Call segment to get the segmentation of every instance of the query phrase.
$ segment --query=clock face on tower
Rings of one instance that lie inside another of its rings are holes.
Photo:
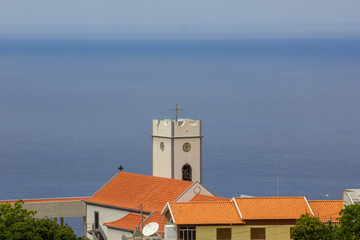
[[[191,150],[191,144],[187,142],[183,144],[183,151],[188,152]]]
[[[160,146],[161,151],[164,151],[165,146],[163,142],[162,143],[161,141]]]

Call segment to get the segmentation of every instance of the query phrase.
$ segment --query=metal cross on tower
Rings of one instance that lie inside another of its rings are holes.
[[[178,111],[182,111],[184,109],[179,109],[178,106],[178,104],[176,104],[176,108],[175,109],[171,109],[171,111],[176,111],[176,122],[178,119]]]

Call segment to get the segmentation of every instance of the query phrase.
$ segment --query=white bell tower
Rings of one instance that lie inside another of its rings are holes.
[[[202,145],[201,120],[182,119],[174,120],[166,119],[164,120],[153,120],[152,139],[153,151],[153,176],[166,177],[176,179],[202,182]]]

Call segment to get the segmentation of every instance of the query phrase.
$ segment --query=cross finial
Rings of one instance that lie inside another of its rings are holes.
[[[124,169],[121,164],[118,168],[120,172]]]
[[[176,108],[175,109],[171,109],[171,111],[176,111],[176,122],[178,119],[178,111],[182,111],[184,109],[179,109],[178,106],[178,104],[176,104]]]

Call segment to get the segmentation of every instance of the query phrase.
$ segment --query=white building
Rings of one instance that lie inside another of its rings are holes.
[[[86,216],[88,229],[88,233],[87,237],[98,239],[121,239],[122,235],[131,236],[137,226],[141,225],[141,212],[143,215],[144,224],[151,222],[157,222],[160,226],[160,233],[164,231],[165,219],[160,213],[167,202],[189,202],[196,196],[206,198],[216,198],[211,192],[201,185],[202,171],[202,146],[201,121],[197,120],[185,119],[173,120],[168,119],[160,121],[153,120],[152,138],[153,152],[153,176],[149,176],[123,172],[117,174],[91,197],[85,201],[86,205]]]
[[[151,176],[122,172],[116,175],[90,198],[85,201],[86,205],[88,232],[87,236],[91,239],[101,239],[100,235],[105,239],[121,239],[122,235],[131,236],[137,226],[141,225],[141,211],[143,214],[144,225],[150,222],[157,222],[160,226],[159,233],[164,232],[165,217],[161,216],[161,212],[167,202],[186,202],[190,201],[196,196],[213,196],[213,194],[198,182],[185,181],[181,180]]]
[[[153,176],[158,176],[176,179],[202,182],[202,141],[201,122],[200,120],[180,119],[178,121],[168,119],[160,121],[153,119],[153,129],[152,133],[153,147]]]
[[[342,200],[343,198],[344,205],[349,205],[357,203],[360,204],[360,189],[345,189],[342,195]]]

